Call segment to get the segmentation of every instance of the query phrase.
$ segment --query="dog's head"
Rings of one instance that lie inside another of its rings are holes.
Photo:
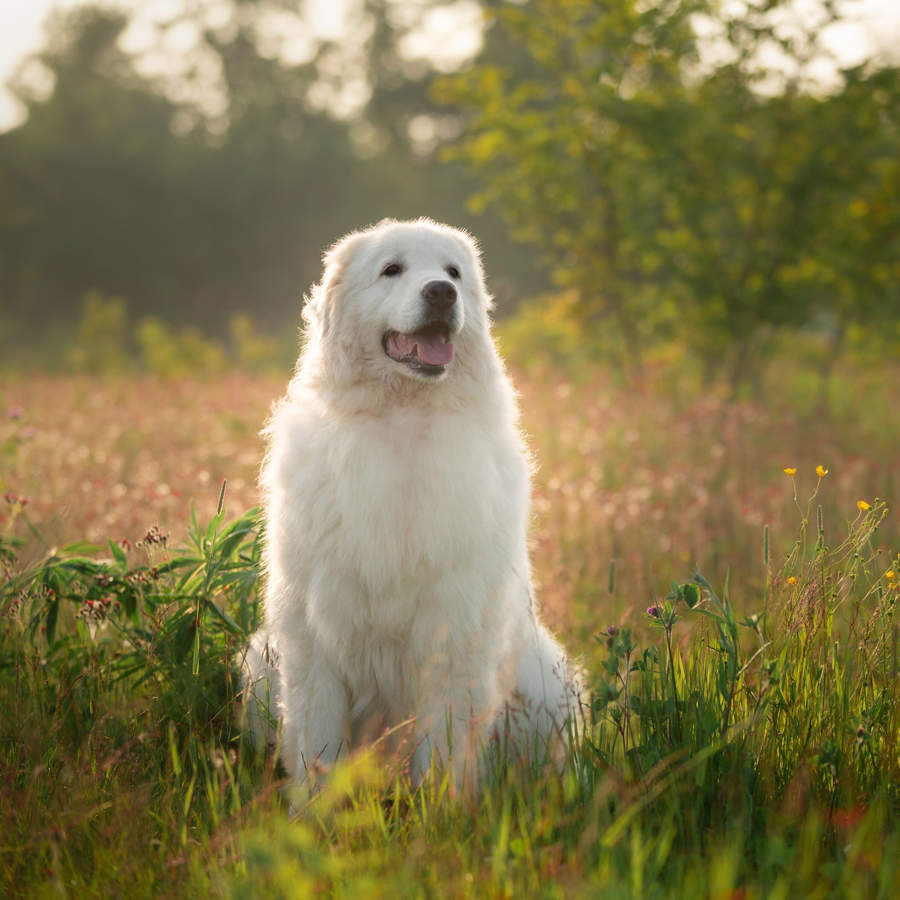
[[[436,382],[452,376],[461,356],[473,352],[487,338],[490,298],[486,292],[477,246],[466,233],[425,219],[408,222],[388,221],[345,237],[326,253],[324,278],[307,301],[305,314],[312,336],[333,365],[340,361],[344,370],[354,369],[356,377],[408,378],[421,382]]]

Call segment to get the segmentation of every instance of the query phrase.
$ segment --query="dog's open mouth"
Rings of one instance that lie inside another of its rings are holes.
[[[386,355],[416,372],[428,375],[437,375],[443,373],[453,358],[454,350],[450,337],[450,328],[445,322],[431,322],[416,332],[406,333],[388,331],[383,337],[382,342]]]

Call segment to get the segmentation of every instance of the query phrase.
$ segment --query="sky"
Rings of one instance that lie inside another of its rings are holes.
[[[851,65],[877,52],[895,52],[900,45],[900,0],[844,0],[842,6],[848,21],[828,31],[827,43],[845,65]],[[66,8],[79,5],[85,0],[0,0],[0,85],[4,85],[19,64],[41,45],[43,23],[53,8]],[[340,0],[305,0],[317,19],[318,31],[329,33],[340,27]],[[155,18],[180,7],[183,0],[120,0],[119,5],[137,9],[139,18]],[[9,92],[0,86],[0,131],[10,128],[21,120],[22,112]],[[448,40],[447,30],[438,22],[441,44]],[[812,3],[816,0],[797,0],[798,9]],[[456,7],[468,7],[470,23],[472,3],[456,3]]]

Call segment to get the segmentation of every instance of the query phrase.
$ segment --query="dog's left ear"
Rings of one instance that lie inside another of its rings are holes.
[[[487,289],[485,272],[483,267],[481,249],[475,237],[463,229],[454,229],[457,238],[471,258],[480,288],[485,309],[489,311],[494,308],[494,299]]]

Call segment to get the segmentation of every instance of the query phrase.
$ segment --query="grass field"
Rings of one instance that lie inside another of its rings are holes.
[[[339,770],[312,800],[297,797],[290,817],[275,770],[239,740],[231,665],[255,619],[257,545],[251,516],[261,446],[257,431],[285,379],[237,374],[211,380],[6,376],[0,384],[0,531],[4,561],[0,634],[0,894],[301,896],[323,890],[349,896],[454,896],[891,897],[900,893],[900,705],[897,701],[900,526],[893,507],[900,478],[897,371],[837,380],[828,413],[800,378],[780,379],[770,402],[736,401],[661,377],[626,390],[598,371],[570,379],[536,367],[518,376],[525,429],[539,465],[534,489],[533,560],[543,615],[588,669],[594,696],[590,728],[563,772],[500,772],[479,799],[455,798],[440,771],[414,792],[388,761],[365,755]],[[215,515],[225,479],[224,513]]]

